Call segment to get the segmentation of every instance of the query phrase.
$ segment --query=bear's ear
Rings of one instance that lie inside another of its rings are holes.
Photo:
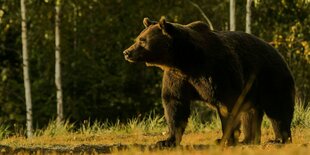
[[[149,27],[149,26],[157,23],[158,22],[152,21],[148,18],[146,16],[143,20],[143,25],[144,23],[145,28]]]
[[[165,17],[161,17],[160,22],[159,20],[159,24],[160,28],[163,32],[164,33],[171,35],[173,34],[175,28],[174,27],[171,23],[166,22],[166,21]]]

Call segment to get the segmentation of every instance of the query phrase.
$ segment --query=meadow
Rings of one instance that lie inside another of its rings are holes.
[[[143,118],[134,118],[129,120],[125,124],[118,122],[114,123],[104,122],[97,122],[91,123],[86,120],[80,125],[66,122],[62,123],[58,123],[52,120],[47,127],[43,129],[35,131],[33,138],[26,138],[23,129],[16,130],[15,133],[9,132],[6,127],[0,125],[0,154],[104,154],[108,153],[119,154],[213,154],[241,155],[246,154],[259,154],[290,155],[288,154],[303,155],[310,154],[310,108],[304,108],[301,106],[296,106],[294,119],[292,123],[293,143],[284,145],[280,144],[271,144],[267,141],[273,138],[273,130],[267,118],[264,118],[262,129],[262,141],[261,145],[240,145],[233,147],[229,147],[221,148],[215,144],[215,140],[221,137],[220,120],[215,114],[212,122],[203,124],[199,118],[198,112],[194,112],[191,116],[180,147],[167,149],[157,148],[154,144],[159,140],[166,138],[167,134],[167,129],[164,118],[153,113]]]

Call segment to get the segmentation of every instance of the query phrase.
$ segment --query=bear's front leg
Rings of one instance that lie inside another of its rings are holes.
[[[192,88],[191,87],[185,80],[181,79],[178,78],[171,73],[165,71],[163,79],[162,95],[162,99],[164,110],[165,116],[169,130],[169,137],[165,140],[157,142],[157,145],[161,147],[173,147],[179,145],[181,141],[182,137],[183,134],[187,124],[190,113],[190,96]]]
[[[189,102],[183,101],[178,101],[174,99],[169,99],[169,101],[165,99],[163,99],[163,104],[165,112],[165,117],[168,125],[169,131],[169,137],[165,140],[157,142],[157,145],[163,147],[174,147],[180,144],[184,132],[188,121],[188,118],[190,114],[190,109]]]

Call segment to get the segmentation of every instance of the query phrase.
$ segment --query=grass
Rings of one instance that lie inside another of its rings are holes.
[[[1,140],[8,137],[8,134],[9,136],[11,132],[7,129],[9,129],[9,126],[0,125],[0,140]]]
[[[159,140],[167,138],[167,128],[164,117],[159,116],[152,113],[143,118],[136,118],[130,119],[127,123],[123,124],[119,122],[113,123],[95,121],[93,124],[86,120],[76,129],[76,125],[66,121],[60,124],[55,121],[51,121],[46,128],[40,130],[36,130],[33,137],[28,139],[21,134],[8,131],[9,126],[0,125],[0,153],[1,151],[1,145],[13,148],[33,148],[63,148],[69,149],[85,147],[96,152],[106,146],[116,146],[116,149],[112,149],[113,153],[120,154],[161,154],[165,153],[174,154],[259,154],[281,154],[285,155],[290,154],[310,154],[310,107],[304,108],[298,103],[295,108],[294,119],[292,123],[293,140],[293,144],[283,145],[271,145],[266,143],[268,140],[273,139],[273,130],[267,118],[265,116],[262,125],[262,145],[250,146],[241,146],[230,148],[221,149],[214,145],[214,141],[221,136],[221,124],[216,114],[210,123],[202,123],[198,112],[194,112],[191,116],[182,141],[183,148],[178,149],[174,149],[151,151],[137,147],[124,150],[118,148],[123,145],[134,146],[138,145],[144,147],[155,143]],[[205,149],[198,149],[201,145]]]
[[[304,108],[302,104],[296,104],[294,114],[294,118],[292,122],[292,126],[295,127],[310,128],[310,102],[306,108]],[[299,103],[298,101],[297,103]]]

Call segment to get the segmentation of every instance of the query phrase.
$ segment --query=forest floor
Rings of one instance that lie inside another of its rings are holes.
[[[262,130],[262,145],[240,145],[233,147],[220,148],[214,143],[216,139],[221,137],[221,131],[217,129],[207,129],[203,131],[193,132],[186,132],[184,136],[180,147],[169,149],[157,148],[153,145],[159,140],[162,140],[168,136],[164,133],[158,132],[149,133],[133,132],[127,133],[113,132],[80,134],[76,133],[70,133],[51,136],[41,135],[26,139],[24,136],[13,136],[0,140],[0,155],[11,154],[93,154],[163,154],[222,154],[233,155],[256,154],[291,155],[289,154],[300,155],[305,155],[310,154],[310,129],[306,128],[297,128],[293,129],[293,143],[284,145],[280,144],[274,144],[266,143],[274,136],[271,128]]]

